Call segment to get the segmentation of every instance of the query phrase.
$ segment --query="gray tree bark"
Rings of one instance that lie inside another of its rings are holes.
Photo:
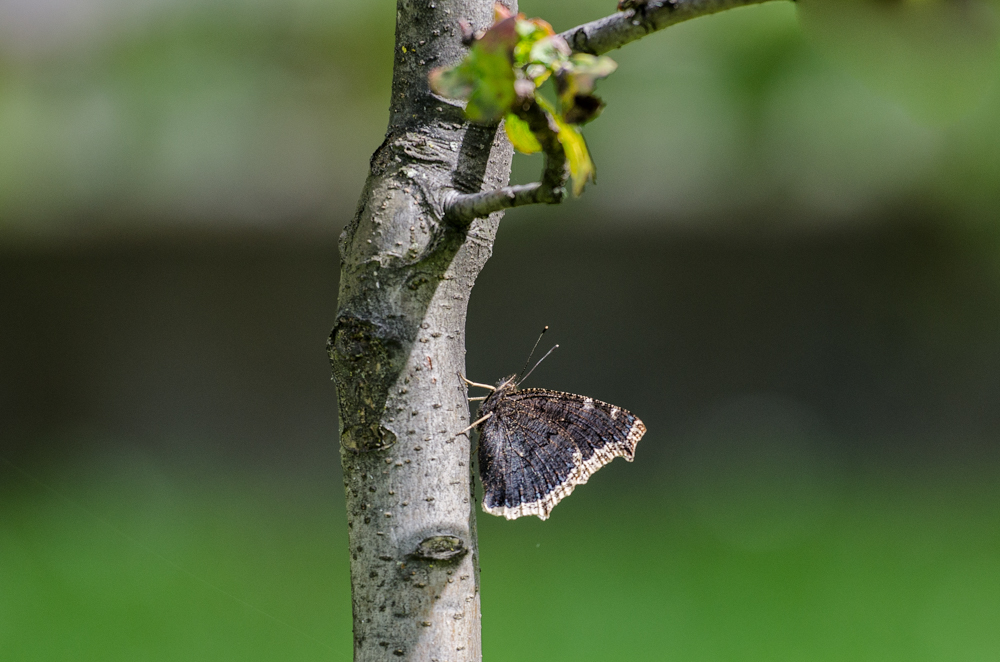
[[[461,105],[432,95],[427,84],[431,68],[456,63],[465,53],[458,21],[465,20],[477,31],[493,22],[493,0],[398,0],[395,57],[389,124],[385,140],[371,158],[370,171],[356,214],[339,239],[342,262],[337,316],[328,347],[339,398],[341,447],[350,542],[355,661],[478,662],[481,658],[480,598],[470,434],[455,435],[469,423],[468,393],[458,374],[464,374],[466,312],[472,285],[491,253],[501,209],[518,204],[517,190],[470,201],[469,195],[505,189],[513,151],[499,127],[470,124],[464,119]],[[636,9],[566,34],[581,50],[603,51],[676,21],[758,0],[674,0],[670,3],[651,2],[637,19]],[[464,199],[466,213],[447,213]],[[516,13],[516,0],[502,2]],[[665,13],[676,13],[675,20],[660,20]],[[554,202],[535,195],[529,202]]]
[[[466,20],[477,30],[493,22],[493,0],[398,0],[390,122],[385,140],[372,157],[370,173],[355,216],[339,240],[342,260],[338,312],[329,347],[340,404],[341,444],[350,539],[355,660],[477,661],[481,659],[479,577],[469,433],[455,436],[469,421],[467,391],[458,374],[464,374],[466,312],[472,285],[490,254],[501,213],[466,223],[445,223],[444,205],[450,195],[506,186],[513,152],[502,131],[465,122],[461,105],[432,96],[427,81],[430,69],[457,62],[464,54],[458,20]]]

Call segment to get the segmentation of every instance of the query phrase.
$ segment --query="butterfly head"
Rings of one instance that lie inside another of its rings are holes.
[[[484,400],[479,410],[481,414],[487,414],[491,413],[500,401],[510,394],[517,390],[516,376],[512,375],[497,382],[495,388]]]
[[[516,375],[511,375],[497,382],[495,386],[496,388],[493,395],[498,395],[502,393],[509,393],[515,391],[517,387]]]

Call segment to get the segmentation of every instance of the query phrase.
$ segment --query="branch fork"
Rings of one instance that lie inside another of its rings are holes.
[[[511,111],[527,123],[542,147],[544,164],[541,181],[524,185],[507,186],[492,190],[466,194],[453,192],[445,201],[445,218],[447,222],[461,226],[467,226],[474,220],[504,209],[532,204],[557,204],[562,202],[566,195],[570,173],[564,148],[558,137],[558,128],[532,96],[524,96]]]

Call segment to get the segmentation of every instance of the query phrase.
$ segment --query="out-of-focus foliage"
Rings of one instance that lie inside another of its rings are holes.
[[[936,662],[995,659],[1000,652],[1000,570],[996,482],[951,478],[888,480],[883,472],[844,482],[805,482],[793,457],[791,464],[753,458],[758,463],[679,486],[675,475],[631,490],[607,490],[608,480],[595,480],[560,506],[550,521],[480,519],[484,647],[492,660],[615,661],[626,660]],[[161,468],[103,473],[99,481],[46,476],[64,494],[55,494],[4,466],[0,503],[0,657],[21,662],[240,661],[351,660],[351,631],[346,522],[332,487],[219,475],[198,489]]]
[[[600,185],[593,190],[591,202],[611,211],[622,206],[648,218],[753,217],[779,223],[867,221],[894,207],[916,206],[948,221],[992,220],[1000,204],[1000,152],[982,146],[1000,141],[1000,75],[995,65],[978,101],[946,123],[926,121],[893,92],[857,75],[804,30],[794,5],[775,3],[725,13],[670,28],[663,39],[647,38],[616,53],[619,71],[605,82],[602,93],[610,102],[602,120],[589,128],[588,141],[603,170]]]
[[[360,191],[368,159],[385,130],[391,69],[394,10],[391,2],[356,3],[318,0],[265,0],[246,2],[169,0],[141,3],[130,0],[16,0],[0,5],[0,234],[58,231],[112,226],[141,232],[151,224],[252,225],[330,222],[330,212],[342,217]]]
[[[886,92],[899,101],[918,118],[944,125],[966,114],[982,101],[996,81],[998,58],[998,7],[987,0],[902,0],[889,2],[868,0],[800,0],[798,7],[806,33],[827,53],[877,90]]]
[[[339,227],[352,214],[372,153],[385,133],[392,60],[393,0],[358,3],[345,0],[210,0],[10,0],[0,5],[0,238],[109,230],[143,232],[154,226],[197,225]],[[613,52],[619,71],[601,84],[606,113],[588,128],[589,151],[602,166],[601,183],[571,207],[578,216],[583,204],[601,216],[661,223],[756,218],[787,224],[868,220],[891,208],[920,207],[951,223],[992,221],[1000,208],[1000,105],[995,2],[867,2],[860,0],[806,0],[749,7],[681,24]],[[536,0],[521,3],[521,11],[546,18],[557,31],[608,14],[615,6],[603,0]],[[516,176],[523,181],[537,178],[537,157],[524,157]]]

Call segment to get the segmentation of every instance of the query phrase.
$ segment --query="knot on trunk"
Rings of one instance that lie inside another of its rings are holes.
[[[429,561],[452,561],[460,559],[468,552],[468,548],[461,538],[451,535],[438,535],[426,538],[420,542],[412,554],[413,557]]]

